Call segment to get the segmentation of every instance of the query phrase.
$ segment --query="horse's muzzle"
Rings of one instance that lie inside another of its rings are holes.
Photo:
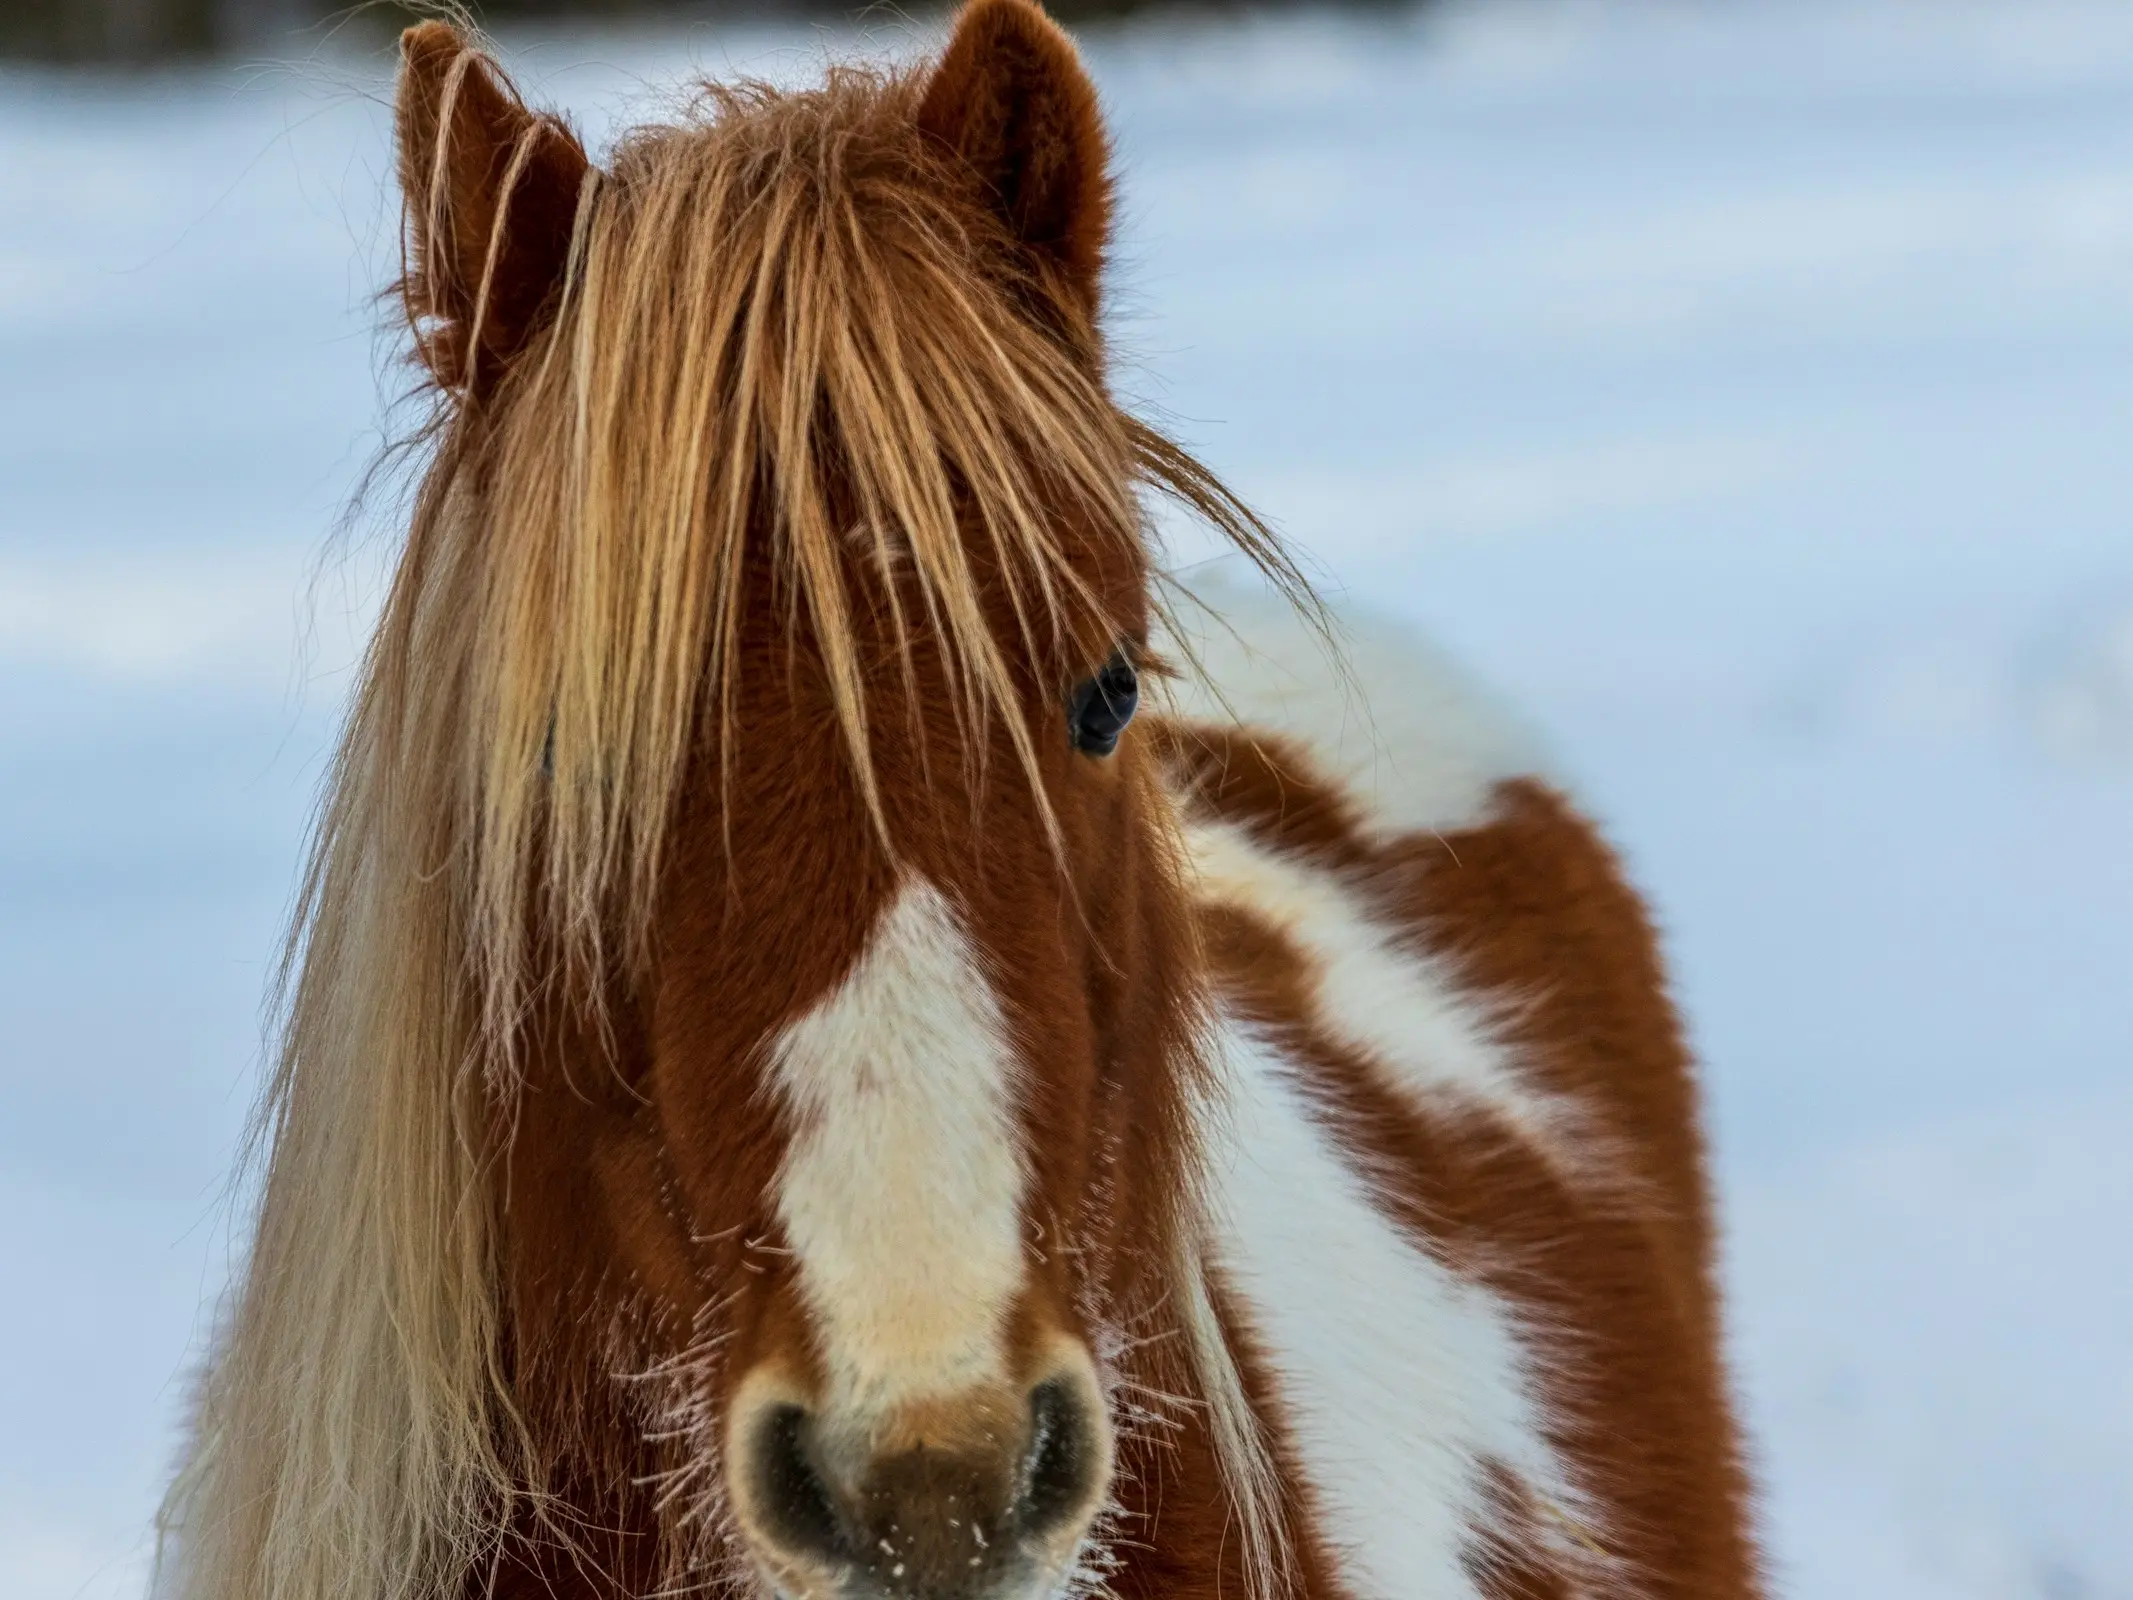
[[[1085,1373],[1069,1371],[1041,1379],[1015,1406],[981,1398],[948,1414],[949,1424],[896,1438],[887,1448],[854,1450],[806,1406],[779,1399],[759,1404],[737,1419],[729,1471],[742,1526],[764,1569],[781,1592],[799,1600],[1032,1600],[1051,1593],[1073,1560],[1107,1491],[1112,1449],[1100,1399]]]

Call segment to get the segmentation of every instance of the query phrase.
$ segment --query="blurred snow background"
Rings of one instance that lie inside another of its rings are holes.
[[[1132,25],[1091,47],[1115,120],[1127,201],[1120,278],[1124,381],[1311,551],[1336,591],[1427,626],[1546,725],[1655,899],[1704,1056],[1727,1205],[1739,1370],[1769,1487],[1768,1538],[1784,1590],[1805,1600],[2126,1600],[2133,1595],[2133,1004],[2133,9],[2106,1],[1655,4],[1506,1],[1386,19]],[[257,1003],[347,666],[375,595],[376,544],[318,560],[399,380],[378,358],[370,294],[393,266],[380,62],[119,79],[0,76],[0,1595],[55,1600],[136,1594],[200,1312],[229,1261],[221,1188],[257,1069]],[[526,39],[525,81],[602,133],[617,106],[688,69],[810,72],[820,36],[636,33]]]

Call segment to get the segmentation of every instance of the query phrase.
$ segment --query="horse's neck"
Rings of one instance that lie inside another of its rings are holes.
[[[1474,1531],[1491,1523],[1501,1483],[1530,1505],[1575,1506],[1579,1494],[1549,1443],[1544,1400],[1518,1307],[1458,1270],[1401,1188],[1411,1168],[1444,1163],[1435,1108],[1472,1107],[1568,1161],[1559,1108],[1520,1071],[1498,1030],[1499,1005],[1433,949],[1427,874],[1449,840],[1486,829],[1532,767],[1525,738],[1418,638],[1368,625],[1348,629],[1343,670],[1293,614],[1265,606],[1193,651],[1223,693],[1187,689],[1183,702],[1210,719],[1180,725],[1177,794],[1190,879],[1210,948],[1223,1111],[1211,1132],[1213,1265],[1250,1328],[1257,1392],[1282,1397],[1269,1423],[1287,1479],[1308,1489],[1316,1536],[1335,1549],[1359,1593],[1475,1596]]]

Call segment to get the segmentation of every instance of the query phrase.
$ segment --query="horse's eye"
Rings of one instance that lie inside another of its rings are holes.
[[[1080,684],[1072,693],[1068,705],[1070,741],[1075,749],[1097,756],[1112,754],[1138,703],[1137,672],[1123,650],[1117,651],[1096,676]]]

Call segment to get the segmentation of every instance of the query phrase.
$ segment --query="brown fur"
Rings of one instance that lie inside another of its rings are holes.
[[[438,23],[407,33],[400,122],[411,323],[443,398],[437,453],[348,737],[307,900],[258,1247],[204,1390],[193,1460],[172,1499],[183,1600],[382,1600],[748,1592],[777,1560],[730,1481],[726,1424],[746,1382],[817,1405],[829,1363],[774,1202],[793,1128],[766,1075],[766,1042],[841,985],[900,886],[921,879],[953,906],[1014,1042],[1027,1274],[1006,1319],[1007,1388],[916,1400],[878,1423],[879,1486],[908,1514],[995,1492],[1025,1448],[1019,1403],[1063,1347],[1094,1350],[1120,1440],[1099,1573],[1119,1596],[1195,1600],[1274,1590],[1331,1600],[1341,1587],[1249,1317],[1204,1267],[1200,1125],[1219,1090],[1200,1043],[1218,1001],[1279,1038],[1344,1147],[1398,1175],[1378,1198],[1413,1238],[1559,1330],[1569,1353],[1554,1442],[1606,1513],[1601,1569],[1650,1595],[1746,1597],[1755,1589],[1717,1336],[1693,1091],[1648,928],[1603,847],[1551,792],[1513,784],[1490,823],[1452,838],[1382,838],[1287,745],[1149,720],[1103,761],[1068,746],[1063,701],[1115,648],[1142,649],[1158,618],[1137,488],[1177,495],[1275,572],[1294,576],[1264,528],[1197,465],[1110,400],[1096,315],[1112,204],[1096,96],[1065,38],[1027,0],[975,0],[924,77],[840,72],[816,92],[710,88],[698,121],[634,135],[597,171],[559,119],[527,111],[494,65]],[[1246,912],[1194,902],[1180,813],[1221,816],[1354,885],[1421,950],[1448,954],[1478,990],[1526,999],[1518,1039],[1548,1087],[1588,1108],[1631,1164],[1620,1186],[1586,1191],[1504,1129],[1395,1098],[1318,1027],[1300,962]],[[1557,1507],[1501,1473],[1471,1558],[1492,1596],[1569,1594]],[[920,1540],[924,1593],[985,1592]]]

